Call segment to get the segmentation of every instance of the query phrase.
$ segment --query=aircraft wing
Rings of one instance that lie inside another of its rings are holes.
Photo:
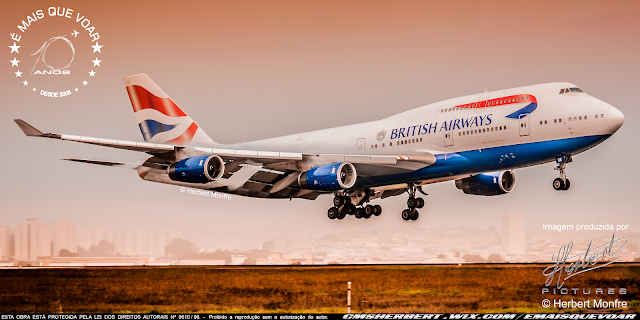
[[[20,119],[14,119],[16,123],[27,136],[31,136],[78,142],[147,153],[153,156],[139,166],[146,167],[164,172],[171,163],[190,157],[209,154],[218,155],[226,161],[224,176],[218,181],[217,186],[236,192],[259,196],[294,197],[314,199],[320,194],[309,190],[301,190],[295,187],[298,175],[302,172],[320,165],[338,162],[349,162],[356,166],[359,176],[371,176],[380,174],[401,173],[423,168],[435,163],[436,157],[430,151],[418,150],[404,155],[368,155],[322,154],[243,150],[216,148],[189,147],[99,138],[43,132]],[[64,159],[70,161],[110,166],[123,166],[133,168],[132,165],[102,161],[79,159]],[[247,165],[261,167],[248,173]]]
[[[425,151],[417,151],[402,155],[358,155],[336,154],[321,154],[265,151],[242,150],[218,148],[184,147],[165,144],[159,144],[100,138],[52,133],[44,133],[21,119],[14,119],[16,123],[27,136],[32,136],[79,142],[96,145],[147,153],[168,161],[178,161],[187,157],[208,154],[215,154],[226,160],[234,160],[245,159],[271,167],[270,164],[279,164],[272,167],[276,169],[293,169],[304,170],[306,165],[312,167],[318,163],[347,162],[358,164],[394,166],[403,161],[415,163],[421,168],[435,163],[435,157],[432,153]],[[281,164],[288,161],[300,161],[304,164],[297,164],[293,166]]]

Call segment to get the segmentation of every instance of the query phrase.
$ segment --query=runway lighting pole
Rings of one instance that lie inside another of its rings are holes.
[[[347,298],[347,313],[350,314],[351,308],[351,282],[347,282],[348,289]]]

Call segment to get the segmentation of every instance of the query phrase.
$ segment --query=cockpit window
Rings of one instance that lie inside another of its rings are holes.
[[[572,92],[580,93],[584,92],[582,90],[576,87],[574,88],[568,88],[562,89],[560,90],[560,94]]]

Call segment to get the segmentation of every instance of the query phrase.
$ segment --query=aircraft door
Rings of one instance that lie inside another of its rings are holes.
[[[444,136],[443,134],[444,142],[444,146],[446,147],[453,146],[453,131],[444,131]]]
[[[520,125],[519,130],[520,136],[529,136],[530,134],[530,123],[529,118],[530,120],[530,114],[521,114],[520,116],[519,127]]]
[[[365,148],[366,139],[364,138],[359,138],[356,143],[358,151],[359,150],[364,150]]]

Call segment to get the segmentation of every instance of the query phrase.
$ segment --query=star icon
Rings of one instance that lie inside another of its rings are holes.
[[[19,53],[18,48],[22,46],[17,46],[15,42],[14,42],[13,46],[7,46],[11,48],[11,52],[9,53],[17,52],[15,53]]]
[[[12,66],[18,66],[18,62],[20,62],[20,60],[17,60],[14,56],[13,60],[10,60],[10,61],[12,64]]]
[[[96,41],[96,45],[92,46],[90,46],[94,49],[93,53],[97,52],[96,51],[101,53],[101,48],[104,46],[100,46]]]
[[[23,83],[24,86],[27,86],[28,85],[28,81],[25,80]]]
[[[80,33],[74,29],[73,31],[75,31],[71,34],[75,37],[73,38],[77,38],[77,35]]]
[[[34,93],[36,90],[35,86],[33,89]]]
[[[94,66],[100,66],[100,62],[103,60],[98,60],[97,56],[95,60],[92,60],[92,61],[94,64]]]
[[[90,77],[95,77],[95,75],[96,71],[95,73],[92,69],[90,72],[88,72],[90,75]]]
[[[21,77],[22,72],[18,71],[16,73],[15,71],[16,77]]]
[[[86,81],[86,80],[82,82],[84,87],[85,86],[89,83]]]
[[[75,88],[76,93],[78,90],[78,88]]]

